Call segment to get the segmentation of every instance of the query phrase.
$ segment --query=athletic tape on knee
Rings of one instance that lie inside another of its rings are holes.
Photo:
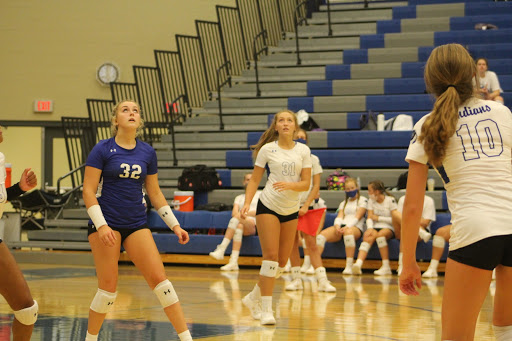
[[[503,341],[512,340],[512,326],[497,326],[493,325],[493,327],[496,338],[497,341]]]
[[[344,235],[343,239],[344,239],[345,248],[346,247],[355,247],[355,240],[354,235]]]
[[[342,218],[336,218],[334,221],[334,225],[337,226],[343,227],[342,226],[344,225],[343,220]]]
[[[38,313],[38,305],[36,301],[34,299],[34,304],[30,307],[26,308],[16,311],[14,311],[15,318],[21,323],[25,325],[33,325],[37,321]]]
[[[319,246],[323,248],[325,247],[326,239],[324,235],[320,234],[316,236],[316,242],[317,246]]]
[[[433,247],[442,248],[444,249],[446,243],[443,237],[436,235],[434,235],[433,240]]]
[[[241,242],[243,238],[243,230],[241,229],[236,229],[233,236],[233,241],[236,242]]]
[[[235,218],[236,217],[232,217],[229,222],[227,228],[230,229],[237,229],[237,228],[239,224],[239,219]]]
[[[259,274],[262,276],[269,277],[276,277],[278,271],[279,263],[274,261],[263,260],[262,263]]]
[[[387,242],[386,237],[382,237],[384,236],[376,238],[376,241],[378,248],[382,248],[387,246],[388,245]]]
[[[117,292],[113,293],[103,290],[98,288],[97,292],[91,304],[90,309],[98,313],[107,313],[113,305],[117,296]]]
[[[362,251],[364,251],[368,253],[370,249],[371,245],[367,242],[363,241],[360,246],[359,250]]]
[[[171,282],[167,279],[157,285],[153,290],[153,291],[159,300],[162,306],[165,308],[174,304],[179,301],[179,300]]]

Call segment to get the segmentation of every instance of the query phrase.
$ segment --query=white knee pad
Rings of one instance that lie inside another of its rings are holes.
[[[37,321],[38,313],[38,305],[36,301],[34,299],[34,304],[30,307],[26,308],[16,311],[14,311],[15,318],[21,323],[25,325],[33,325]]]
[[[444,249],[446,243],[443,237],[436,235],[434,235],[433,240],[433,247],[442,248]]]
[[[495,335],[497,341],[503,341],[512,340],[512,326],[497,326],[493,325],[493,327]]]
[[[278,267],[275,278],[276,278],[276,279],[281,277],[281,276],[285,271],[285,267]]]
[[[344,239],[345,248],[346,247],[355,247],[355,240],[354,235],[344,235],[343,239]]]
[[[368,253],[370,249],[371,245],[367,242],[363,241],[360,246],[359,250],[362,251],[364,251]]]
[[[233,241],[236,242],[241,242],[243,237],[243,230],[241,229],[236,229],[234,234],[233,237]]]
[[[165,308],[178,302],[179,300],[171,282],[167,279],[157,285],[153,290],[153,291],[159,300],[162,306]]]
[[[263,260],[262,263],[259,274],[262,276],[269,277],[276,277],[278,271],[279,263],[274,261]]]
[[[232,217],[229,222],[227,228],[230,229],[230,228],[233,229],[237,229],[237,228],[239,224],[239,219],[238,219],[234,217]]]
[[[117,296],[117,292],[113,293],[103,290],[98,288],[97,292],[91,304],[90,309],[98,313],[107,313],[113,305],[115,301]]]
[[[382,237],[384,236],[376,238],[376,242],[378,246],[378,248],[382,248],[387,246],[388,245],[387,242],[386,237]]]
[[[317,246],[324,248],[325,246],[326,240],[325,236],[324,236],[320,234],[316,236],[316,242]]]

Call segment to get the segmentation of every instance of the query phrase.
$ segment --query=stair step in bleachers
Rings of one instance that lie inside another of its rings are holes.
[[[260,84],[261,97],[272,97],[302,96],[307,95],[307,82],[283,82],[281,83],[264,83]],[[256,84],[243,83],[241,84],[235,84],[230,88],[223,90],[221,94],[223,98],[252,98],[256,96]],[[219,93],[213,92],[211,97],[217,98]]]
[[[322,38],[324,37],[301,40],[300,47],[301,51],[340,51],[346,49],[356,49],[360,47],[360,38],[357,36],[353,37],[332,37]],[[282,52],[296,52],[296,44],[294,40],[281,40],[277,47],[269,47],[269,53]]]
[[[88,225],[88,218],[86,219],[69,219],[63,218],[65,219],[45,219],[44,224],[45,227],[56,227],[75,228],[86,228]]]
[[[389,20],[393,19],[394,10],[389,8],[371,8],[367,9],[358,9],[354,10],[350,9],[343,11],[331,11],[331,23],[335,24],[357,22],[374,22],[380,20]],[[314,12],[311,19],[308,20],[308,23],[314,25],[327,24],[328,20],[327,12],[321,11],[323,12]]]
[[[74,229],[58,228],[53,229],[39,230],[33,230],[27,231],[27,236],[30,241],[75,241],[87,242],[87,229]]]
[[[295,81],[321,80],[325,79],[325,66],[309,66],[307,67],[296,67],[274,68],[262,68],[258,72],[260,82],[272,82]],[[237,83],[240,82],[255,82],[255,72],[252,68],[251,70],[244,70],[241,76],[237,76],[233,77],[233,82]],[[340,51],[339,53],[338,63],[342,62],[342,55]],[[296,60],[295,56],[292,57]]]
[[[353,9],[364,9],[365,7],[365,3],[361,1],[357,2],[342,3],[338,3],[335,1],[330,1],[330,5],[331,11],[337,11]],[[406,1],[367,1],[366,8],[389,8],[401,6],[407,6],[409,3]],[[320,11],[327,11],[327,5],[325,4],[320,6]]]

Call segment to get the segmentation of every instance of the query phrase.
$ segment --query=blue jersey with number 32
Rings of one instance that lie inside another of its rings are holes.
[[[146,224],[146,207],[142,187],[147,175],[157,174],[157,159],[155,150],[148,144],[137,139],[136,147],[130,150],[122,148],[116,143],[114,137],[99,142],[89,154],[86,165],[102,170],[101,191],[98,201],[108,225],[116,227],[138,227]]]

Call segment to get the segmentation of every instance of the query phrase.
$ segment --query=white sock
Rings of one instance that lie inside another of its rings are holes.
[[[403,259],[403,252],[401,252],[399,253],[398,264],[400,265],[404,264],[402,263]]]
[[[189,330],[187,330],[179,334],[178,335],[180,339],[180,341],[191,341],[193,340]]]
[[[360,266],[358,267],[362,267],[363,261],[364,260],[358,259],[357,258],[355,265]]]
[[[309,255],[305,255],[304,257],[304,261],[303,265],[306,265],[308,268],[311,264],[310,261],[310,257]]]
[[[389,260],[390,259],[384,259],[386,260],[382,260],[382,266],[385,267],[389,268],[390,267]]]
[[[300,267],[298,266],[296,267],[292,267],[291,270],[292,278],[295,279],[300,278]]]
[[[429,266],[429,269],[431,269],[437,272],[437,268],[439,263],[439,260],[432,259]]]
[[[239,257],[239,255],[240,251],[235,251],[234,249],[231,253],[230,260],[230,262],[234,262],[236,263]]]
[[[272,296],[261,296],[261,306],[262,312],[272,312]]]
[[[230,242],[230,239],[224,238],[223,239],[223,240],[219,246],[224,249],[226,249],[228,246]]]
[[[97,341],[98,339],[98,335],[94,335],[90,334],[87,330],[87,332],[86,336],[85,341]]]
[[[347,257],[346,260],[346,268],[348,268],[352,267],[354,259],[352,258],[354,257]]]

